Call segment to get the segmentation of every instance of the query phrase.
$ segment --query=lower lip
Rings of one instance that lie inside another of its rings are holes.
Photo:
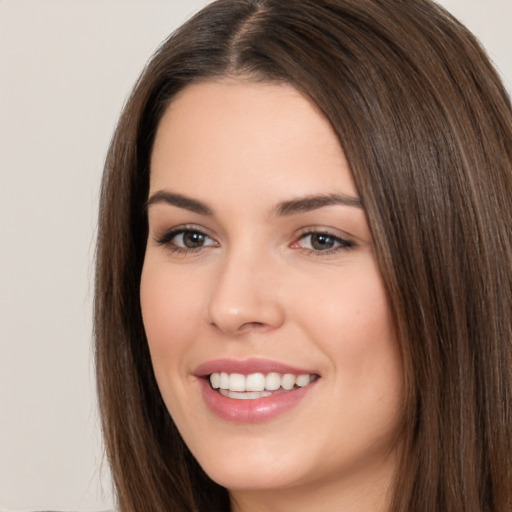
[[[211,411],[221,418],[228,421],[240,423],[256,423],[270,420],[284,413],[300,403],[309,393],[315,386],[319,379],[317,379],[308,385],[298,389],[269,396],[255,399],[234,399],[223,396],[211,387],[207,379],[199,378],[199,380],[204,399]]]

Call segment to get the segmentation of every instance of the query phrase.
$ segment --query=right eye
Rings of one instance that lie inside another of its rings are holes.
[[[217,246],[217,243],[210,237],[201,231],[195,229],[179,228],[167,232],[156,240],[159,245],[164,245],[173,251],[180,252],[196,251],[201,249],[204,247]]]

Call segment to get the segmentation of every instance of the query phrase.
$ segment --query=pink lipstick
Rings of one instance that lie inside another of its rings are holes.
[[[198,379],[205,402],[212,412],[224,420],[243,423],[251,423],[269,420],[287,411],[300,403],[316,386],[319,376],[314,370],[294,367],[273,361],[253,358],[247,360],[221,359],[210,361],[199,366],[194,373]]]

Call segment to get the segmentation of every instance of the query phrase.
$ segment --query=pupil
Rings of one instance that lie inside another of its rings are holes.
[[[201,247],[204,243],[204,235],[200,233],[196,232],[186,232],[183,236],[183,241],[184,245],[188,248],[194,248]]]
[[[311,241],[312,247],[316,250],[324,250],[332,248],[334,244],[334,240],[331,236],[323,234],[314,234]]]

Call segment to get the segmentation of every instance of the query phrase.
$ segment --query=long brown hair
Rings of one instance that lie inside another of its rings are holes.
[[[376,255],[388,292],[402,351],[406,392],[403,415],[403,449],[393,489],[391,510],[403,512],[503,512],[512,510],[512,107],[500,80],[475,38],[450,15],[430,0],[220,0],[207,6],[162,45],[139,79],[121,117],[107,157],[101,193],[97,255],[95,310],[96,363],[99,398],[106,447],[121,512],[224,511],[230,509],[227,491],[210,480],[188,451],[165,408],[154,378],[140,313],[139,284],[147,234],[147,221],[144,210],[149,180],[149,158],[157,125],[172,97],[190,83],[228,76],[289,83],[311,98],[329,119],[347,156],[373,235]]]

